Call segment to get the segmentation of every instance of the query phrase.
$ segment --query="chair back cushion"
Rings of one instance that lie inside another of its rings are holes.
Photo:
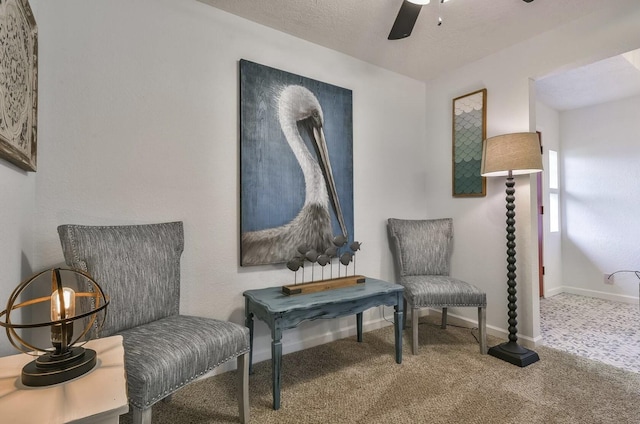
[[[183,251],[184,241],[182,221],[158,224],[118,226],[100,226],[60,225],[58,229],[65,259],[68,266],[88,272],[99,284],[110,300],[104,325],[99,336],[104,337],[169,316],[179,314],[180,288],[180,258]]]
[[[389,233],[394,251],[393,253],[401,276],[422,275],[437,275],[448,276],[450,271],[450,258],[452,249],[453,233],[453,226],[451,218],[427,220],[408,220],[389,218],[388,223]]]

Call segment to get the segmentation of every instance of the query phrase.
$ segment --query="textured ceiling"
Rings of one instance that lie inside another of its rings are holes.
[[[535,0],[529,3],[519,0],[453,0],[442,4],[436,0],[423,7],[411,37],[390,42],[387,37],[403,0],[197,0],[225,11],[252,21],[418,80],[430,80],[447,72],[591,13],[609,5],[626,0]],[[443,19],[443,25],[437,26],[439,14]]]
[[[559,111],[574,109],[634,96],[640,95],[640,49],[623,55],[617,56],[582,67],[567,71],[560,74],[536,80],[536,98],[543,103]]]

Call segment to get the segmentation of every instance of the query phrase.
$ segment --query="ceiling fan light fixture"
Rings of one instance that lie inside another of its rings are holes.
[[[430,0],[406,0],[409,1],[411,3],[421,5],[426,5],[430,3]]]
[[[408,37],[412,31],[418,16],[423,6],[424,5],[413,2],[418,0],[402,0],[401,6],[388,37],[389,40],[399,40]]]

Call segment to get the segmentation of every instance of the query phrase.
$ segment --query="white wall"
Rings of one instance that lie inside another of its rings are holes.
[[[429,83],[427,87],[427,118],[429,155],[425,166],[429,171],[427,177],[428,216],[453,216],[456,229],[456,235],[452,271],[453,275],[474,282],[487,292],[488,300],[487,320],[490,331],[505,333],[507,316],[504,179],[489,178],[486,198],[468,199],[452,198],[449,192],[451,173],[451,99],[481,88],[487,88],[487,137],[511,132],[536,131],[535,108],[535,95],[530,79],[597,60],[637,48],[640,38],[640,4],[635,0],[628,0],[606,5],[606,9],[570,23],[461,68]],[[527,176],[516,177],[518,325],[519,335],[523,342],[539,339],[539,302],[535,205],[535,190],[529,191],[530,181]],[[474,311],[460,310],[453,312],[471,319]]]
[[[426,155],[425,84],[384,70],[234,16],[198,2],[179,0],[100,1],[66,0],[30,0],[39,29],[40,69],[39,160],[34,189],[25,176],[1,168],[2,176],[18,180],[25,187],[3,187],[2,197],[10,195],[16,199],[8,216],[13,234],[0,252],[3,262],[11,264],[11,275],[2,275],[3,292],[12,289],[20,280],[20,254],[30,243],[19,231],[33,228],[33,270],[55,266],[64,263],[55,227],[63,223],[118,224],[184,220],[186,249],[182,258],[182,312],[244,322],[244,290],[292,283],[294,275],[283,266],[241,268],[238,264],[239,220],[238,60],[242,58],[353,90],[355,237],[364,244],[357,260],[358,273],[392,280],[393,271],[386,233],[386,218],[398,215],[419,216],[426,207],[423,159]],[[300,327],[314,331],[289,330],[284,337],[285,352],[354,332],[355,318],[304,323]],[[270,339],[265,324],[257,323],[256,360],[270,358]],[[364,318],[372,326],[380,319],[380,310],[373,310]],[[35,191],[35,207],[27,203]]]
[[[494,62],[503,60],[498,57],[492,57],[437,80],[428,86],[428,142],[432,153],[427,160],[427,167],[430,171],[427,214],[432,217],[450,216],[454,218],[455,234],[455,243],[452,267],[452,275],[475,284],[487,292],[487,322],[491,333],[506,335],[507,298],[506,288],[506,231],[505,178],[488,178],[487,183],[487,196],[483,198],[452,198],[450,193],[451,165],[451,99],[481,88],[487,88],[487,136],[530,130],[528,101],[529,95],[528,74],[521,72],[514,74],[512,69],[502,72],[494,71]],[[532,268],[532,259],[537,250],[532,244],[532,217],[530,210],[529,176],[517,176],[516,181],[516,233],[519,336],[532,337],[531,305],[534,300],[532,282],[537,268]],[[451,311],[472,320],[476,311],[467,308]]]
[[[549,222],[551,211],[549,205],[549,171],[549,149],[558,152],[558,160],[560,160],[562,152],[560,145],[560,116],[559,112],[537,101],[536,106],[536,131],[540,131],[543,148],[543,164],[544,168],[543,177],[543,204],[545,211],[543,215],[544,242],[543,253],[543,263],[545,267],[544,284],[544,296],[551,296],[562,291],[563,282],[562,276],[563,263],[561,253],[562,255],[561,231],[550,233],[549,228]],[[560,225],[562,229],[563,223],[561,219]]]
[[[563,190],[564,227],[562,247],[564,291],[637,303],[639,279],[632,273],[615,274],[613,278],[614,285],[605,285],[603,275],[620,270],[640,270],[640,246],[637,236],[640,232],[640,222],[637,218],[640,205],[638,193],[640,146],[640,96],[560,113],[564,173]]]
[[[4,160],[0,160],[0,229],[0,310],[5,310],[6,303],[14,288],[27,276],[31,274],[34,258],[34,251],[32,239],[32,233],[34,214],[35,174],[26,172]],[[0,328],[0,357],[17,352],[10,344],[5,336],[5,329]],[[19,312],[10,317],[15,322],[20,322]],[[0,320],[5,321],[4,315]]]

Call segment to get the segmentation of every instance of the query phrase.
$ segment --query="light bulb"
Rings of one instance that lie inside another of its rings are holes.
[[[55,321],[65,318],[69,318],[75,314],[75,293],[73,289],[67,287],[63,287],[62,290],[62,303],[61,305],[59,291],[57,290],[52,293],[51,298],[51,319]],[[63,315],[63,306],[64,308],[64,318]]]
[[[75,315],[75,293],[71,288],[63,287],[61,297],[58,290],[54,291],[51,296],[51,320],[54,321],[71,318]],[[73,333],[73,323],[62,323],[51,326],[51,341],[56,350],[56,354],[61,354],[67,352]]]

